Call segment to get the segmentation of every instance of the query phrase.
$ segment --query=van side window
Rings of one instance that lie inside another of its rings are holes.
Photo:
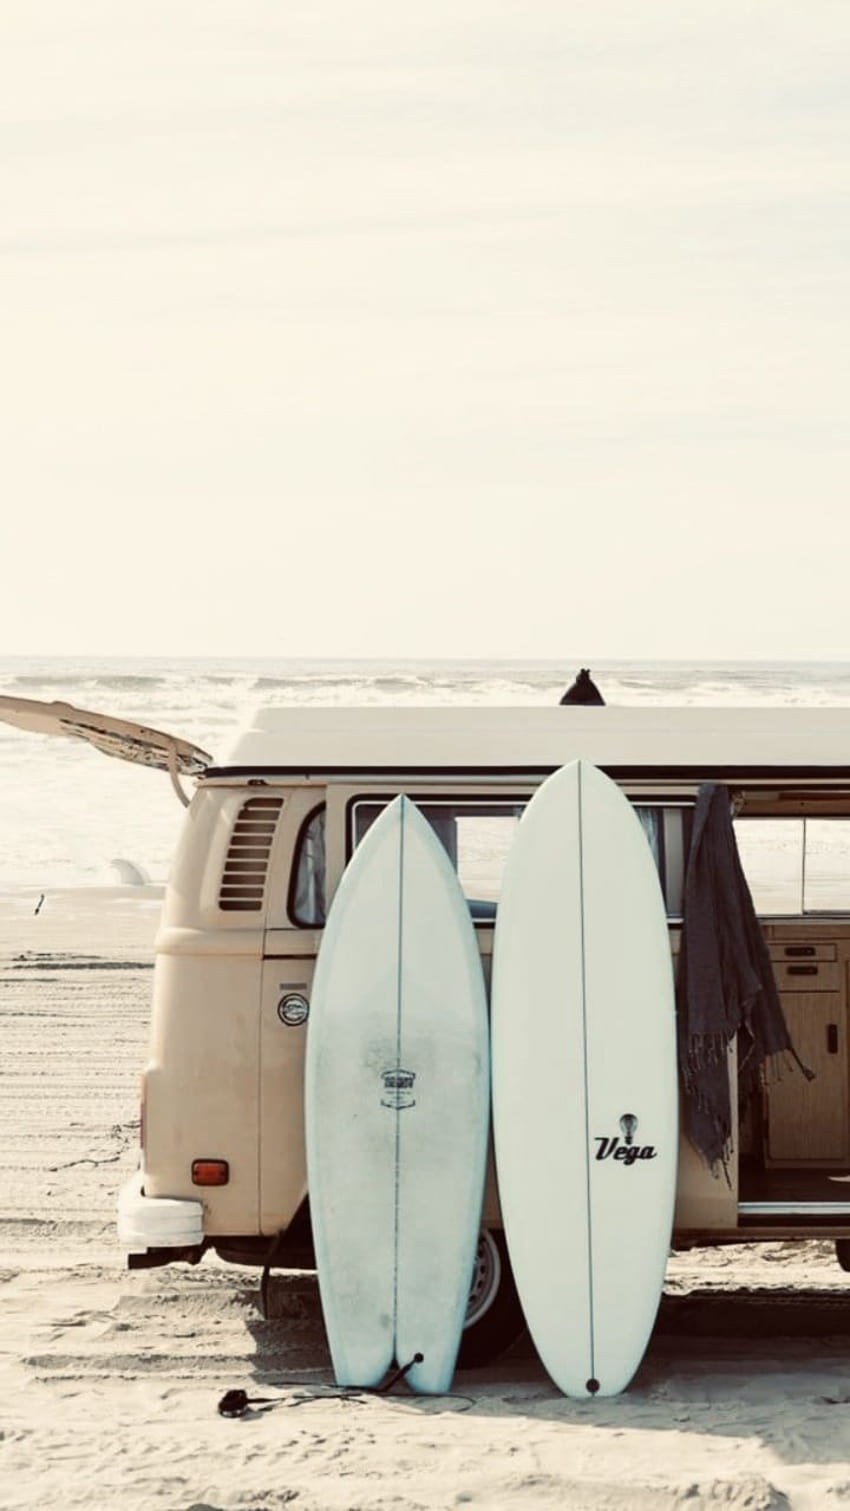
[[[526,805],[526,800],[446,800],[423,798],[416,803],[445,848],[458,876],[472,915],[478,921],[492,921],[495,917],[504,866],[517,825]],[[635,811],[645,832],[658,870],[670,919],[681,918],[685,863],[692,825],[693,803],[664,802],[635,804]],[[356,847],[389,800],[362,800],[351,805],[351,845]]]
[[[682,914],[685,868],[692,830],[693,816],[693,803],[667,803],[654,804],[634,803],[634,810],[644,830],[653,855],[664,895],[668,919],[680,919]]]
[[[524,801],[489,799],[459,801],[422,798],[416,802],[446,851],[456,871],[474,920],[492,921],[495,917],[503,870],[512,839],[525,805]],[[352,840],[354,846],[361,841],[371,825],[387,805],[386,801],[358,801],[353,806]]]
[[[291,912],[295,923],[305,927],[318,927],[324,925],[326,916],[325,819],[325,809],[323,805],[311,815],[303,826],[299,835],[294,860],[293,875],[294,881],[291,898]]]
[[[742,863],[758,914],[769,916],[850,911],[850,819],[839,817],[831,818],[790,816],[786,818],[739,817],[733,822]]]

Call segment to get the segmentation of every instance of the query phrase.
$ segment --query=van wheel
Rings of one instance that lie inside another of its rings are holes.
[[[841,1268],[846,1271],[850,1271],[850,1239],[836,1239],[835,1246],[836,1258]]]
[[[496,1230],[482,1229],[479,1236],[465,1322],[458,1357],[458,1368],[473,1368],[490,1362],[498,1357],[519,1337],[524,1327],[524,1320],[511,1269],[503,1232]]]

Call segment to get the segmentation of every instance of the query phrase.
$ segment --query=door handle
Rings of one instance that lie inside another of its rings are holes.
[[[828,1054],[838,1054],[838,1024],[832,1023],[827,1025],[826,1033],[827,1047]]]

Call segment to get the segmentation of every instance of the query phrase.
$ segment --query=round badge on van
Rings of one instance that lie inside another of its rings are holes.
[[[289,993],[280,999],[277,1006],[277,1012],[280,1019],[286,1026],[299,1026],[306,1022],[309,1015],[309,1002],[302,993]]]

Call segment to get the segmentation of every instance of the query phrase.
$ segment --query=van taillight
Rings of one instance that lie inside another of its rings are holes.
[[[192,1162],[192,1183],[199,1186],[222,1186],[227,1184],[229,1180],[229,1164],[226,1160],[204,1159],[198,1159]]]

